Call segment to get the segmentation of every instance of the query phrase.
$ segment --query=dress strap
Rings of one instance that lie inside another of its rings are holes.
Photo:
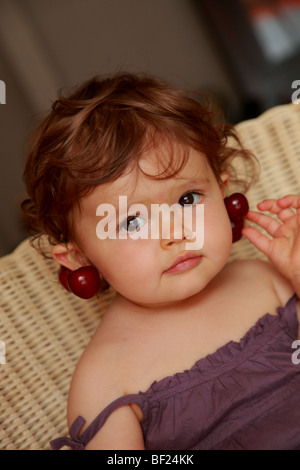
[[[117,399],[107,406],[79,436],[80,429],[86,422],[82,416],[77,417],[69,429],[69,437],[65,436],[52,440],[50,444],[52,450],[58,450],[65,446],[71,447],[74,450],[85,450],[85,447],[102,427],[109,416],[114,410],[122,406],[134,403],[141,405],[143,400],[138,394],[128,394]]]
[[[293,294],[289,299],[284,306],[277,307],[277,311],[279,314],[284,320],[293,338],[295,335],[297,338],[299,325],[296,306],[298,299],[297,294]]]

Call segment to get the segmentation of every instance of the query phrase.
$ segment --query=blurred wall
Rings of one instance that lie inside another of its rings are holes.
[[[229,105],[231,116],[238,115],[240,103],[235,83],[217,53],[206,32],[200,12],[196,12],[189,0],[0,0],[0,79],[6,83],[6,104],[0,104],[0,213],[1,217],[0,236],[0,255],[9,254],[26,235],[20,217],[18,206],[24,195],[22,176],[25,146],[28,133],[38,116],[47,110],[56,96],[57,89],[70,87],[94,74],[111,73],[121,70],[142,71],[158,75],[182,86],[215,93],[218,98]]]

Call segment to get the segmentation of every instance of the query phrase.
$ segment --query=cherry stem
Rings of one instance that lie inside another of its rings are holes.
[[[221,178],[221,182],[223,186],[227,197],[230,195],[230,194],[225,184]]]
[[[65,246],[66,246],[67,250],[72,262],[73,262],[73,263],[75,267],[75,269],[77,269],[77,265],[69,249],[67,242],[64,242]]]

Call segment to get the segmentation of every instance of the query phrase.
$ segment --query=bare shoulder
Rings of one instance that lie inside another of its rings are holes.
[[[122,365],[122,347],[117,341],[105,340],[106,332],[100,328],[95,335],[79,360],[72,378],[69,394],[67,419],[69,428],[78,416],[82,416],[86,422],[81,431],[82,433],[103,410],[117,399],[125,395],[125,375],[126,371]],[[89,449],[143,449],[143,441],[139,414],[134,406],[129,404],[116,408],[108,417],[102,428],[98,432],[89,444]],[[132,429],[129,436],[127,429]]]
[[[123,395],[122,381],[115,363],[114,358],[113,349],[107,345],[98,348],[92,341],[88,346],[81,357],[75,369],[72,379],[69,393],[68,404],[68,425],[70,425],[78,415],[81,415],[88,421],[94,418],[108,405],[114,400]]]
[[[241,276],[246,278],[250,278],[254,276],[258,276],[268,280],[272,274],[275,270],[271,264],[267,261],[259,259],[243,259],[237,260],[228,263],[227,267],[226,267],[231,274]]]
[[[269,261],[258,259],[245,259],[243,260],[237,260],[232,262],[227,265],[228,272],[232,276],[236,276],[241,280],[245,279],[251,281],[260,282],[267,287],[270,287],[274,292],[278,298],[279,302],[284,305],[294,292],[290,282],[280,273],[276,269]]]

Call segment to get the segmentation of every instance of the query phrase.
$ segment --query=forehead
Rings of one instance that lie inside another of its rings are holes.
[[[214,177],[213,173],[205,156],[199,152],[192,148],[188,149],[188,156],[186,161],[178,172],[176,170],[182,161],[183,157],[182,153],[184,150],[179,147],[173,150],[171,160],[169,150],[165,147],[147,151],[140,158],[137,166],[133,168],[115,181],[104,185],[107,189],[105,193],[120,195],[125,194],[133,196],[148,189],[149,190],[160,187],[164,188],[176,186],[176,184],[187,182],[191,180],[201,180]],[[175,169],[175,174],[173,175]]]

